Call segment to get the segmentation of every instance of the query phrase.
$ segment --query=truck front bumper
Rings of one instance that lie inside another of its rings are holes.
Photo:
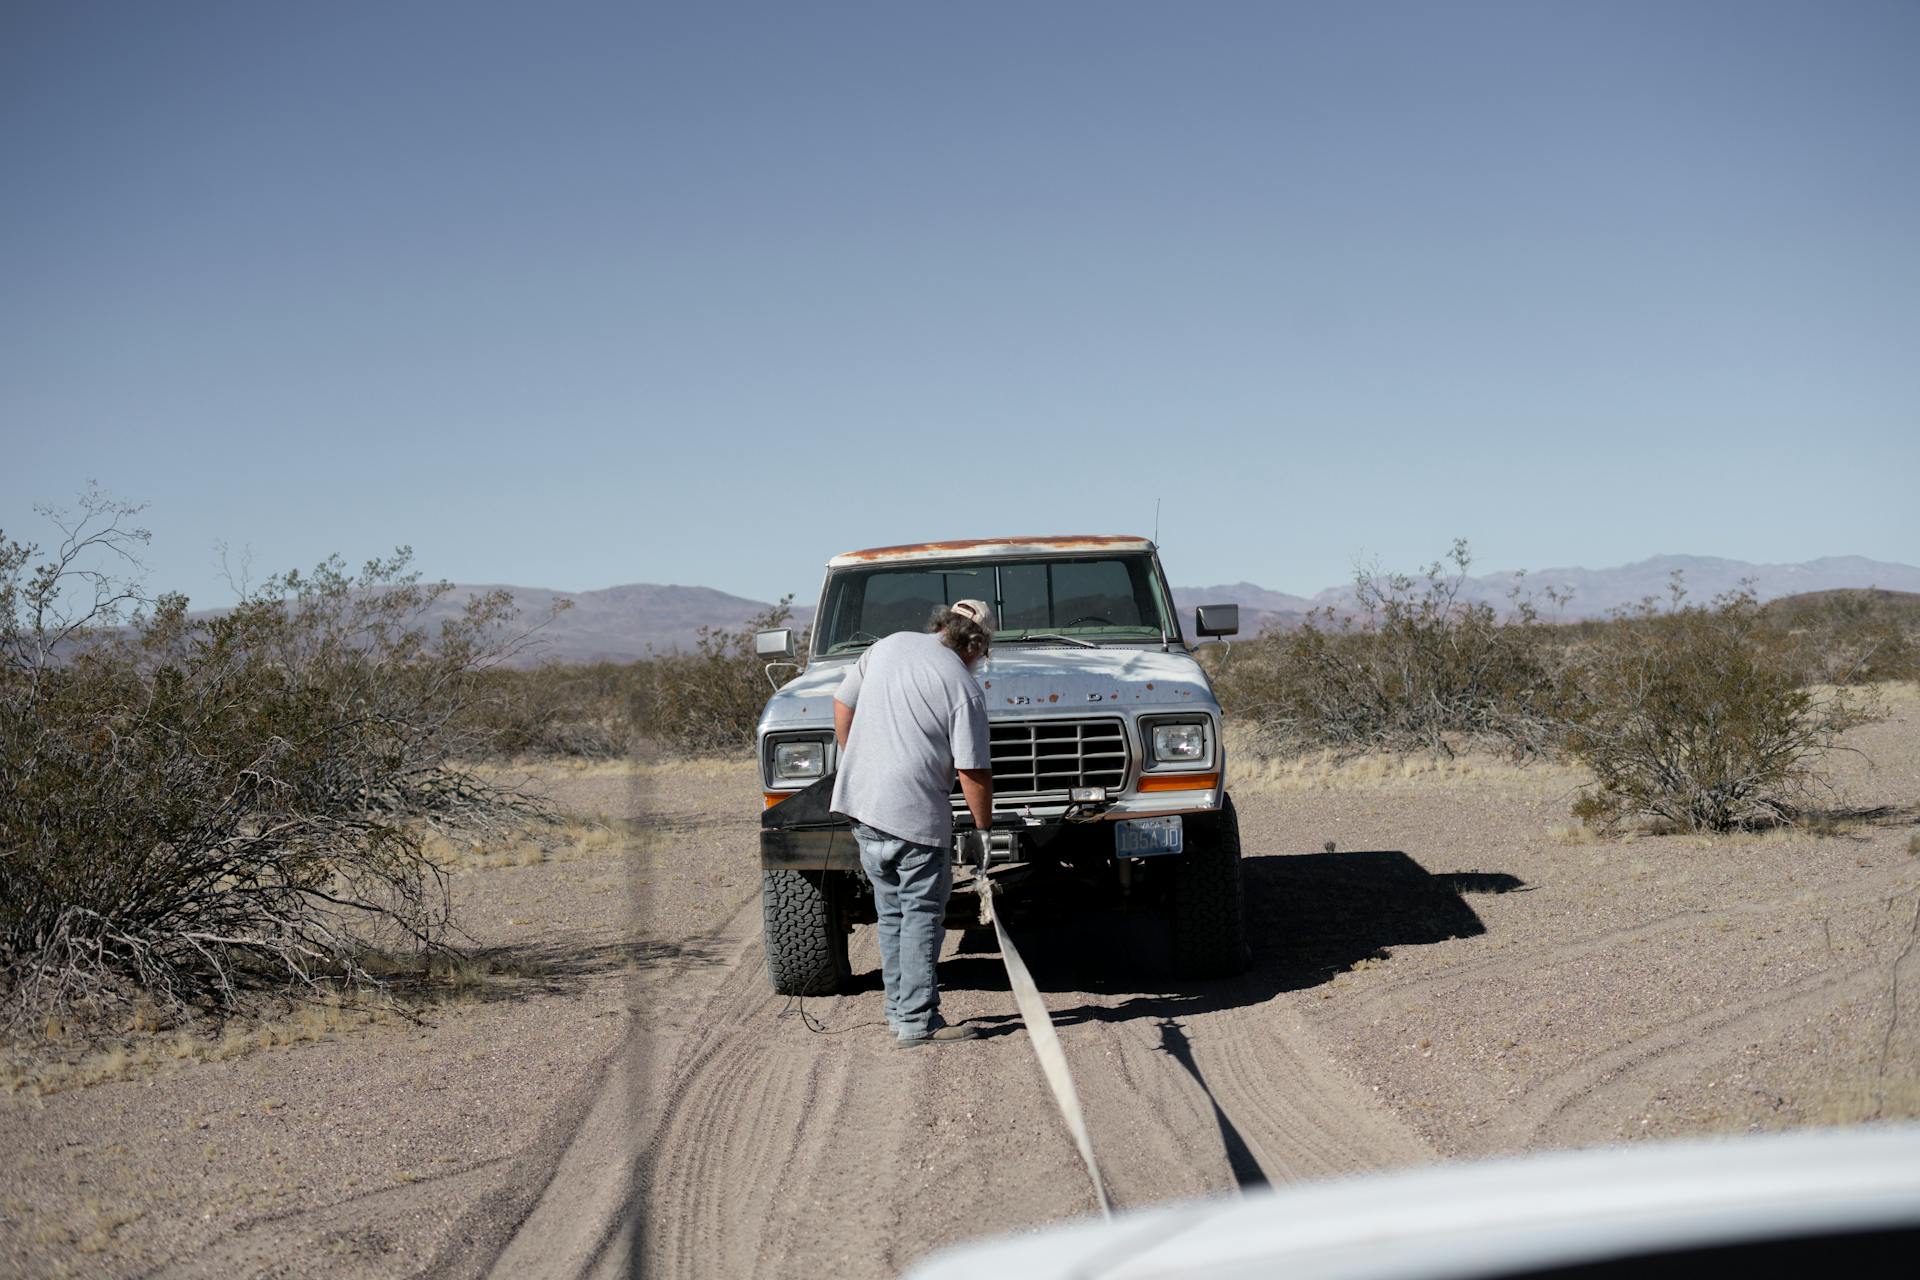
[[[860,867],[858,846],[849,826],[829,828],[763,828],[761,832],[761,864],[763,870],[834,871],[857,871]]]
[[[851,872],[860,870],[859,848],[848,824],[761,829],[761,869],[820,872],[835,871]],[[1071,822],[1034,820],[1017,832],[1004,830],[991,831],[988,862],[996,866],[1037,859],[1043,862],[1069,848],[1091,852],[1097,857],[1115,857],[1111,823],[1101,820]],[[1221,816],[1217,810],[1181,813],[1189,844],[1196,839],[1204,843],[1216,838]],[[953,857],[955,865],[973,865],[973,855],[960,853],[957,838]]]

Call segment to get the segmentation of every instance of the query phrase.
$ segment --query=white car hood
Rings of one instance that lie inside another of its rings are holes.
[[[1908,1125],[1744,1136],[1725,1140],[1655,1143],[1430,1166],[1122,1212],[1109,1222],[1071,1222],[1013,1238],[957,1246],[918,1263],[905,1280],[1257,1280],[1485,1280],[1694,1248],[1920,1226],[1920,1126]]]

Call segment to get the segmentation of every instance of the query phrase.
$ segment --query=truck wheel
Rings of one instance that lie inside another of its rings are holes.
[[[843,877],[840,873],[785,870],[762,870],[763,925],[768,974],[775,992],[785,995],[820,996],[837,993],[850,975]]]
[[[1240,973],[1249,966],[1250,956],[1245,934],[1240,846],[1237,816],[1229,796],[1212,831],[1193,844],[1180,856],[1172,890],[1171,946],[1173,963],[1180,974],[1193,977],[1218,977]]]

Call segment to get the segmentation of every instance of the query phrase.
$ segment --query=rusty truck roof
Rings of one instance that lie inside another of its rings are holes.
[[[975,539],[906,544],[851,551],[834,556],[828,563],[829,568],[910,560],[976,558],[1055,553],[1112,552],[1141,552],[1154,550],[1153,541],[1136,536],[1094,535],[1058,535],[1049,536],[995,539]]]

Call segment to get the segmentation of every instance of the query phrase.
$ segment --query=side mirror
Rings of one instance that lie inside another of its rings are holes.
[[[755,655],[764,659],[792,659],[796,651],[792,630],[785,628],[756,632],[755,637]]]
[[[1239,628],[1238,604],[1198,605],[1195,615],[1195,630],[1197,635],[1204,637],[1217,637],[1238,634]]]

